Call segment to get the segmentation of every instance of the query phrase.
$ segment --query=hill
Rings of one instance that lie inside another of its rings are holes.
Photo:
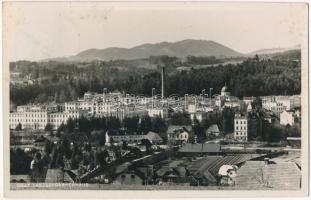
[[[120,59],[125,60],[129,60],[147,58],[151,56],[156,56],[165,55],[182,58],[189,56],[214,56],[218,58],[226,58],[243,56],[242,54],[230,48],[218,43],[213,41],[201,40],[191,40],[189,39],[171,43],[169,42],[164,42],[152,44],[145,44],[133,47],[134,48],[122,48],[114,47],[103,49],[89,49],[81,52],[74,56],[67,58],[69,60],[81,61],[98,60],[116,60]]]
[[[300,45],[297,45],[292,47],[286,48],[274,48],[264,49],[260,49],[250,53],[250,55],[264,55],[273,54],[285,52],[292,50],[299,50],[301,49]]]

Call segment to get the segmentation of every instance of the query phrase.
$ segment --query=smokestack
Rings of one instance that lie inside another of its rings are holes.
[[[165,69],[166,68],[162,67],[162,75],[161,73],[162,77],[161,76],[162,80],[162,91],[161,89],[162,93],[162,99],[164,99],[165,93],[164,89],[165,91],[165,81],[164,83],[165,75]]]

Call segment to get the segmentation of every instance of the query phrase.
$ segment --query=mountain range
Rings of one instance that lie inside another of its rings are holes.
[[[271,52],[280,52],[288,49],[264,49],[253,52],[249,54],[243,54],[219,43],[209,40],[198,40],[188,39],[184,40],[175,42],[164,42],[152,44],[149,43],[136,46],[132,48],[125,48],[113,47],[102,49],[89,49],[81,52],[76,55],[68,57],[49,59],[47,60],[68,61],[80,61],[103,60],[131,60],[147,58],[151,56],[156,56],[165,55],[177,57],[184,58],[190,55],[193,56],[214,56],[218,58],[224,58],[239,57],[248,56],[256,54],[265,54]]]

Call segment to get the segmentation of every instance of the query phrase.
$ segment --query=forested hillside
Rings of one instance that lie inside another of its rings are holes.
[[[30,62],[24,61],[10,64],[10,68],[11,72],[19,72],[19,78],[26,78],[33,80],[34,84],[24,85],[11,84],[10,91],[11,103],[15,105],[25,104],[31,102],[43,102],[55,100],[61,102],[72,100],[82,96],[85,91],[103,92],[103,88],[107,88],[110,91],[116,91],[151,96],[151,88],[156,88],[156,92],[160,93],[161,83],[159,66],[163,66],[167,68],[166,83],[166,95],[175,94],[181,95],[194,93],[198,94],[204,89],[213,88],[213,93],[219,93],[222,86],[226,83],[233,95],[240,97],[245,96],[272,95],[285,95],[300,94],[301,84],[300,82],[301,72],[300,60],[286,59],[283,56],[279,55],[268,59],[259,57],[250,58],[239,64],[220,64],[214,67],[209,67],[198,69],[192,67],[203,62],[215,62],[215,60],[192,57],[183,62],[176,58],[172,59],[163,59],[158,62],[154,58],[141,61],[153,67],[138,67],[139,61],[119,61],[101,62],[97,61],[86,63],[46,62]],[[181,71],[175,68],[179,66],[183,66],[189,69]]]

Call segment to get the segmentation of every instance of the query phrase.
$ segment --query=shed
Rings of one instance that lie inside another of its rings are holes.
[[[150,131],[145,135],[145,138],[152,142],[154,144],[159,144],[163,142],[163,140],[157,133]]]
[[[212,124],[211,127],[210,125],[206,131],[206,134],[207,136],[212,134],[216,136],[219,136],[220,132],[219,128],[217,124]]]

